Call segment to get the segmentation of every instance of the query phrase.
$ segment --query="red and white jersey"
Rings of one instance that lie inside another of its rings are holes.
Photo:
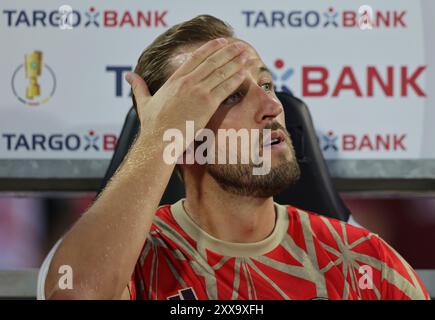
[[[291,206],[275,205],[277,216],[276,225],[271,235],[261,242],[245,244],[225,242],[215,238],[201,230],[187,214],[181,200],[173,205],[167,205],[159,208],[133,274],[131,286],[131,299],[169,299],[173,300],[202,299],[354,299],[429,299],[428,293],[414,271],[400,255],[378,236],[365,230],[340,221],[304,211]]]

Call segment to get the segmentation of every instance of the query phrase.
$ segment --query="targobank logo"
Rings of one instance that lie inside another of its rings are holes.
[[[369,12],[357,8],[350,10],[340,10],[330,7],[323,11],[313,10],[246,10],[240,11],[244,20],[244,25],[249,28],[319,28],[360,28],[362,19],[366,19],[370,13],[370,28],[407,28],[406,14],[407,10],[372,10]]]
[[[386,97],[415,97],[424,98],[427,96],[424,79],[427,69],[427,65],[391,65],[381,66],[369,65],[359,68],[354,65],[344,65],[340,67],[334,67],[322,65],[306,65],[288,66],[283,59],[279,58],[273,62],[272,71],[276,89],[278,91],[283,91],[301,97],[326,97],[337,98],[345,95],[357,98]]]
[[[115,149],[117,141],[117,135],[110,133],[97,134],[94,130],[89,130],[86,134],[72,133],[54,133],[50,134],[44,133],[18,133],[6,132],[0,134],[0,147],[1,151],[12,152],[19,152],[23,151],[32,152],[63,152],[111,152]]]
[[[100,10],[93,6],[88,9],[83,11],[67,6],[61,6],[60,8],[51,10],[43,9],[18,9],[14,8],[2,10],[1,22],[1,26],[11,28],[45,28],[54,27],[64,29],[62,26],[66,25],[72,28],[82,27],[85,28],[121,28],[125,27],[134,28],[152,28],[167,27],[167,10],[149,10],[145,11],[139,10],[135,11],[131,10],[114,10],[110,9]]]
[[[407,134],[403,133],[365,133],[361,134],[347,133],[337,134],[331,130],[327,132],[318,134],[319,140],[322,151],[329,154],[336,152],[403,152],[407,151]]]

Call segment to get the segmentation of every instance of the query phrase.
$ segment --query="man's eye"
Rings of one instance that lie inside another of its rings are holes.
[[[242,94],[240,92],[236,92],[228,97],[223,103],[226,104],[234,104],[240,101],[242,97]]]
[[[270,82],[266,82],[268,83],[264,83],[260,86],[267,91],[269,91],[273,90],[273,84]]]

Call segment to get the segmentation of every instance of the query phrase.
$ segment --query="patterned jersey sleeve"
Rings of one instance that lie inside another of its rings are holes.
[[[413,269],[400,254],[395,251],[389,244],[378,236],[376,234],[373,238],[377,242],[382,265],[381,285],[382,289],[382,299],[389,300],[429,300],[430,298],[426,289],[416,273]]]

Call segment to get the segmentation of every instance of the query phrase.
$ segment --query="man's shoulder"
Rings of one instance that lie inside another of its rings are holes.
[[[372,271],[366,275],[370,275],[378,293],[378,298],[387,299],[429,299],[428,294],[423,284],[407,261],[384,240],[376,234],[361,227],[355,226],[343,221],[296,208],[292,206],[286,206],[294,229],[298,225],[305,239],[315,244],[319,264],[322,264],[322,257],[328,256],[332,259],[342,259],[343,263],[348,263],[359,268],[357,271],[361,273],[361,267],[365,272]],[[328,265],[328,259],[323,259],[324,267]]]
[[[344,231],[351,234],[362,235],[367,235],[371,233],[366,229],[361,226],[359,226],[334,218],[324,215],[308,210],[303,209],[290,205],[285,205],[290,216],[290,219],[294,219],[299,222],[303,226],[311,228],[313,232],[320,233],[328,231],[327,235],[339,234],[342,235]]]
[[[290,218],[290,226],[293,222],[293,228],[298,225],[301,232],[305,234],[311,234],[313,238],[322,243],[342,251],[344,249],[349,248],[360,251],[364,251],[378,257],[379,253],[379,236],[362,227],[353,225],[347,222],[341,220],[316,213],[311,211],[298,208],[291,205],[286,205]]]

